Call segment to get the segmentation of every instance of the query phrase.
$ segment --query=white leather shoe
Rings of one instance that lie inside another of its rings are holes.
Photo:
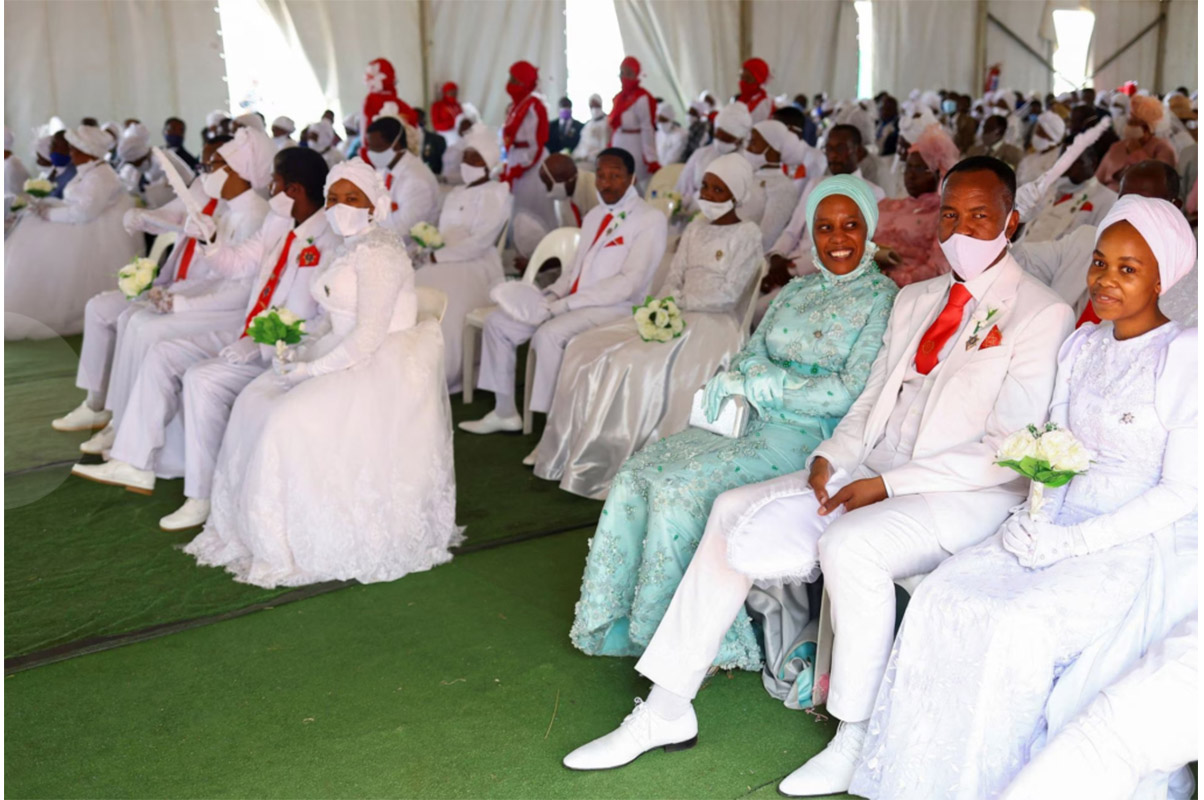
[[[467,421],[459,423],[458,427],[467,432],[477,434],[489,434],[497,432],[514,432],[521,431],[523,426],[521,417],[517,415],[504,418],[499,416],[495,411],[491,410],[485,417],[475,421]]]
[[[848,792],[860,756],[866,733],[866,722],[851,723],[841,722],[835,736],[826,748],[780,782],[778,789],[781,794],[794,797],[823,796]]]
[[[204,524],[210,512],[210,501],[206,499],[187,498],[184,504],[173,513],[161,518],[160,523],[161,530],[171,532],[197,527]]]
[[[635,707],[616,730],[573,751],[563,759],[564,766],[573,770],[603,770],[624,766],[650,750],[661,747],[666,753],[689,749],[697,744],[698,734],[697,719],[692,707],[688,712],[676,720],[666,720],[655,714],[641,699],[637,698]]]
[[[88,440],[80,444],[79,448],[82,453],[90,455],[101,455],[107,450],[111,449],[115,441],[116,433],[115,428],[111,422]]]
[[[53,420],[51,424],[53,429],[64,432],[95,430],[103,428],[110,422],[112,414],[106,410],[96,411],[90,408],[85,401],[65,416]]]
[[[156,479],[153,471],[139,469],[126,462],[114,459],[103,464],[95,465],[76,464],[72,469],[72,474],[98,483],[123,487],[132,492],[148,495],[152,495]]]
[[[532,467],[535,466],[537,458],[538,446],[537,446],[521,461],[524,466]]]

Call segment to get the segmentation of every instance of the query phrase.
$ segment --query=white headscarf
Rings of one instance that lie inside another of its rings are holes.
[[[791,141],[798,139],[782,122],[770,119],[760,122],[753,126],[753,130],[757,131],[766,141],[772,149],[783,155],[789,150]]]
[[[53,135],[43,135],[38,138],[35,144],[35,153],[46,161],[50,161],[51,155],[51,146],[53,139]]]
[[[500,161],[501,156],[497,133],[482,123],[476,122],[464,137],[464,146],[465,150],[471,149],[477,152],[485,162],[488,170],[492,170]]]
[[[233,121],[241,126],[250,128],[261,132],[265,132],[265,128],[264,121],[260,118],[258,114],[252,113],[246,113],[235,118]]]
[[[730,153],[719,157],[709,163],[705,171],[712,174],[723,182],[732,194],[735,204],[738,208],[747,200],[748,194],[753,182],[753,172],[748,160],[738,153]]]
[[[671,121],[675,121],[677,120],[675,107],[668,103],[662,103],[657,105],[657,114],[658,118],[662,116]]]
[[[752,128],[751,114],[743,103],[730,103],[718,112],[715,121],[715,128],[722,130],[742,141],[747,138]]]
[[[254,189],[266,189],[270,183],[274,160],[277,150],[275,143],[263,132],[249,127],[244,127],[236,131],[233,139],[220,146],[218,152],[234,172],[250,183]]]
[[[939,122],[928,106],[923,106],[919,109],[918,116],[906,115],[901,118],[899,124],[899,132],[907,142],[914,144],[928,127]]]
[[[112,146],[113,141],[109,134],[97,127],[81,125],[75,129],[66,131],[66,139],[70,145],[87,154],[97,158],[104,158]]]
[[[278,116],[272,123],[271,127],[280,129],[289,134],[293,133],[295,130],[295,124],[293,120],[286,116]]]
[[[1166,293],[1171,287],[1192,270],[1196,263],[1196,243],[1189,224],[1181,211],[1171,203],[1161,199],[1150,198],[1129,194],[1119,198],[1097,228],[1096,242],[1109,227],[1118,222],[1125,221],[1131,224],[1147,243],[1158,262],[1162,295]]]
[[[141,123],[133,123],[123,132],[117,146],[117,155],[122,161],[129,162],[138,160],[146,156],[150,151],[150,133],[147,127]]]
[[[1059,144],[1064,140],[1066,126],[1064,121],[1056,112],[1050,111],[1046,111],[1038,116],[1037,123],[1040,127],[1054,144]],[[1035,130],[1034,132],[1034,140],[1037,138]],[[1036,146],[1035,140],[1033,145]]]
[[[382,177],[372,166],[357,158],[336,164],[328,173],[324,188],[324,194],[329,194],[330,188],[339,180],[346,180],[357,186],[373,204],[373,220],[381,224],[391,212],[391,199]]]
[[[323,119],[318,122],[310,125],[309,128],[310,133],[316,134],[317,138],[314,144],[314,148],[320,152],[325,150],[333,144],[335,136],[335,132],[331,123],[327,119]]]
[[[230,118],[228,114],[221,110],[215,110],[206,115],[206,127],[214,127],[220,124],[221,122]]]

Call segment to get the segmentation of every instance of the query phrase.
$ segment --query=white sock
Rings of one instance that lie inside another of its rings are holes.
[[[506,418],[511,418],[517,416],[517,410],[515,396],[511,394],[495,394],[495,412],[499,417]]]
[[[676,720],[688,712],[692,706],[691,700],[670,691],[659,685],[654,683],[645,704],[658,716],[667,720]]]

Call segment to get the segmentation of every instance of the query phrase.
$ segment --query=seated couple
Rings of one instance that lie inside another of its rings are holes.
[[[802,583],[824,574],[835,634],[828,711],[842,721],[834,742],[780,784],[782,793],[806,797],[851,791],[871,797],[995,796],[1004,790],[1033,753],[1195,607],[1196,338],[1158,310],[1158,297],[1194,265],[1195,242],[1180,213],[1164,201],[1122,198],[1101,226],[1087,285],[1104,324],[1084,327],[1072,337],[1073,311],[1011,259],[1006,243],[1016,226],[1014,173],[998,160],[971,157],[950,170],[942,186],[940,241],[954,272],[901,290],[868,376],[848,381],[852,406],[824,408],[828,390],[786,391],[805,382],[782,368],[796,358],[773,353],[707,385],[710,398],[743,393],[760,413],[796,418],[800,432],[789,448],[765,446],[756,425],[708,464],[692,447],[667,448],[663,461],[632,460],[636,490],[671,498],[675,507],[703,509],[705,530],[668,520],[663,509],[612,493],[591,548],[572,637],[590,653],[642,655],[635,668],[653,682],[652,691],[615,730],[567,755],[565,766],[584,770],[620,767],[650,749],[680,750],[694,745],[699,731],[692,701],[711,665],[759,668],[760,656],[743,607],[756,584]],[[1028,483],[995,463],[998,447],[1010,433],[1048,418],[1070,429],[1094,455],[1092,467],[1049,498],[1045,514],[1021,507]],[[932,572],[917,592],[896,641],[894,581]],[[778,449],[794,450],[798,460],[761,484]],[[760,462],[747,478],[734,476],[741,457]],[[816,341],[827,336],[822,313],[812,323]],[[724,471],[734,477],[715,487],[707,479]],[[705,479],[681,478],[700,466]],[[813,363],[817,379],[832,368]],[[857,203],[861,226],[873,227]]]

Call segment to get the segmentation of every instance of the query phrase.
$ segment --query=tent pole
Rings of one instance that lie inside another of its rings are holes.
[[[430,94],[431,90],[429,68],[429,53],[428,22],[429,0],[418,0],[418,19],[420,35],[420,52],[422,87],[422,107],[429,109]]]
[[[1167,23],[1169,0],[1160,0],[1160,13],[1158,21],[1155,74],[1154,90],[1159,94],[1164,93],[1164,71],[1167,29]]]
[[[740,60],[742,64],[753,56],[752,49],[752,0],[739,0],[739,38]]]
[[[987,50],[986,45],[988,21],[988,0],[977,0],[976,7],[975,56],[975,82],[971,89],[971,94],[976,97],[984,90],[987,71]]]

